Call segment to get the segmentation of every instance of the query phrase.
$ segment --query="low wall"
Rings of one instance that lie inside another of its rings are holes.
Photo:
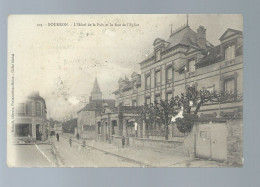
[[[142,147],[155,149],[156,150],[163,150],[172,151],[181,155],[184,155],[183,145],[183,141],[178,141],[164,140],[148,139],[144,138],[140,138],[130,137],[129,140],[129,145],[132,146]]]
[[[83,134],[80,134],[80,138],[89,140],[93,140],[96,139],[96,131],[83,131]]]

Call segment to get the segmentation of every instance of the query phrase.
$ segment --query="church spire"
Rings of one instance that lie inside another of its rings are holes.
[[[95,80],[93,88],[91,94],[92,100],[102,100],[102,93],[99,87],[98,81],[96,77]]]

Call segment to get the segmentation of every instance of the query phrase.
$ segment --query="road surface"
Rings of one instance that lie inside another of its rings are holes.
[[[10,166],[17,167],[140,167],[141,165],[132,162],[116,156],[105,153],[101,151],[89,148],[83,148],[79,145],[73,142],[71,147],[70,147],[68,139],[61,137],[58,143],[55,138],[51,138],[50,141],[53,144],[43,144],[17,145],[13,145],[15,152],[13,156],[13,160]]]

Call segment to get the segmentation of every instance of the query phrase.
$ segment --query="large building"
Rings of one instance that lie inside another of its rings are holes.
[[[46,106],[44,98],[42,98],[39,94],[39,92],[35,92],[31,94],[26,98],[26,99],[18,103],[18,104],[15,111],[15,121],[13,129],[14,135],[16,138],[21,139],[23,138],[26,139],[29,137],[34,140],[43,140],[47,139],[48,132],[47,131]]]
[[[115,106],[115,100],[105,99],[102,98],[102,93],[99,87],[99,85],[96,77],[94,84],[91,94],[89,98],[89,103],[77,113],[78,117],[77,122],[77,132],[79,133],[80,137],[90,139],[94,139],[96,138],[95,127],[96,121],[95,117],[101,113],[103,104],[106,103],[108,106],[113,107]]]
[[[192,30],[187,22],[187,24],[172,32],[167,40],[156,38],[153,43],[154,49],[147,58],[140,62],[141,70],[141,74],[133,73],[130,79],[126,78],[120,78],[118,82],[118,89],[114,92],[116,100],[116,107],[112,109],[103,112],[96,118],[97,134],[98,139],[119,142],[122,134],[130,141],[132,135],[136,137],[133,141],[137,144],[145,145],[152,145],[143,138],[151,138],[160,139],[162,129],[156,125],[147,130],[144,124],[135,124],[136,107],[146,104],[152,103],[156,100],[168,100],[173,97],[185,93],[189,87],[193,87],[197,90],[203,90],[216,91],[220,93],[231,92],[237,96],[237,102],[229,102],[207,103],[202,106],[198,114],[202,119],[208,119],[208,123],[199,125],[196,132],[197,150],[196,155],[217,160],[230,160],[236,153],[241,163],[242,145],[242,110],[243,104],[241,98],[243,91],[243,32],[229,28],[223,33],[219,33],[219,38],[220,44],[216,46],[212,45],[207,39],[206,34],[206,28],[200,25],[196,31]],[[180,133],[176,127],[176,124],[172,124],[169,128],[169,140],[175,142],[177,137],[183,143],[187,134]],[[209,125],[216,122],[219,125]],[[231,150],[236,146],[237,150]],[[194,141],[192,147],[194,152]],[[151,144],[155,146],[155,141]],[[158,146],[162,147],[163,143]],[[234,122],[235,119],[239,121]]]

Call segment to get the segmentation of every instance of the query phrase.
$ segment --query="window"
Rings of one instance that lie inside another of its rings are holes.
[[[167,95],[167,100],[170,101],[172,97],[172,92],[168,92]]]
[[[146,97],[145,102],[146,104],[150,104],[151,102],[150,97]]]
[[[195,59],[191,60],[188,62],[188,71],[191,72],[195,71],[196,70],[195,65]]]
[[[227,93],[233,93],[234,95],[235,91],[235,83],[234,78],[230,78],[232,79],[228,79],[224,81],[224,91]]]
[[[156,95],[155,97],[155,101],[158,103],[160,103],[161,98],[160,95]]]
[[[172,81],[172,67],[168,67],[166,70],[166,78],[167,76],[166,80],[167,78],[167,83]]]
[[[26,104],[26,115],[31,116],[32,116],[32,102],[31,101],[27,101]]]
[[[37,102],[36,103],[36,116],[41,116],[42,112],[41,107],[41,103]]]
[[[98,134],[101,134],[101,122],[98,122]]]
[[[151,84],[150,79],[150,75],[147,75],[146,78],[146,89],[150,89],[150,82]]]
[[[159,61],[161,57],[160,54],[160,50],[159,50],[157,51],[156,52],[156,61]]]
[[[225,50],[225,60],[231,60],[235,58],[235,47],[233,44],[232,46],[228,46]]]
[[[161,75],[160,71],[156,71],[155,74],[155,86],[160,86],[161,80],[160,74]]]
[[[137,106],[137,101],[135,100],[132,101],[132,106]]]
[[[19,103],[18,106],[17,112],[18,116],[25,116],[25,104],[23,103]]]

